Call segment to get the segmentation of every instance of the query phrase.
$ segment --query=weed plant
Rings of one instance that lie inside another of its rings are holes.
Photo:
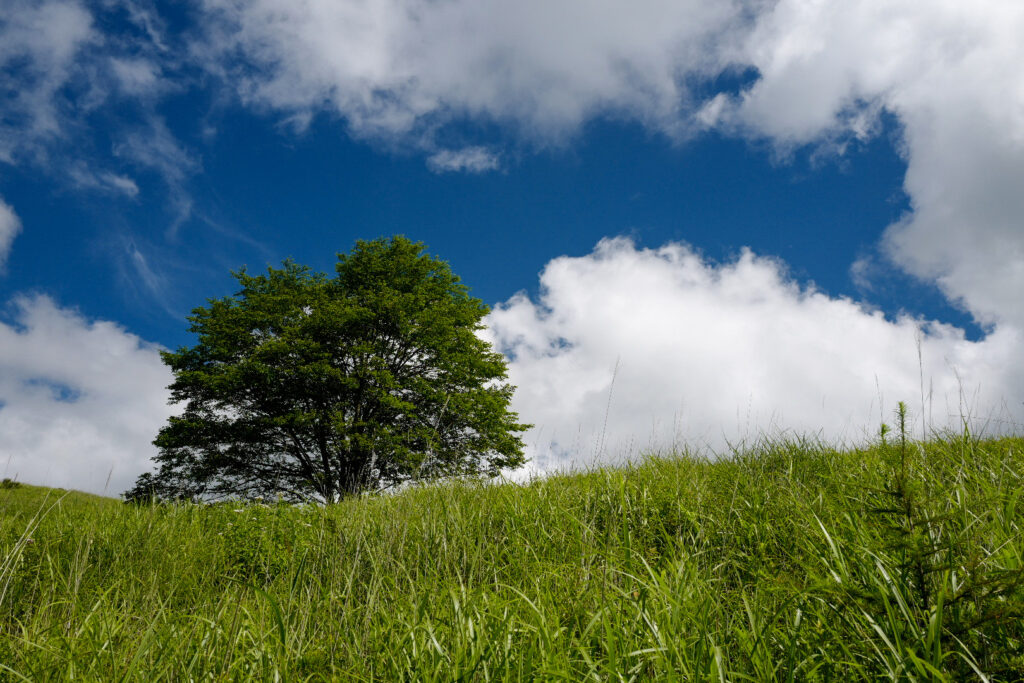
[[[128,505],[112,500],[25,486],[0,490],[0,680],[201,681],[661,681],[1024,680],[1024,592],[1022,588],[1024,439],[979,440],[968,434],[911,442],[901,408],[896,433],[871,448],[841,450],[809,441],[769,441],[717,461],[684,455],[649,459],[631,466],[550,477],[524,485],[463,482],[413,488],[396,495],[352,498],[330,507],[266,504]]]

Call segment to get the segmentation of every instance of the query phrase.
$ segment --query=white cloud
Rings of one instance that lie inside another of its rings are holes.
[[[125,94],[136,96],[153,94],[161,89],[162,83],[158,67],[152,60],[137,58],[115,58],[110,59],[111,68],[117,79],[119,86]]]
[[[56,0],[41,3],[24,0],[5,2],[0,13],[0,88],[12,95],[4,100],[0,121],[0,160],[11,162],[19,153],[39,154],[36,144],[64,136],[65,126],[57,102],[58,92],[70,82],[73,76],[76,56],[82,48],[98,39],[92,27],[92,17],[79,2]]]
[[[114,146],[114,155],[137,166],[157,172],[164,181],[168,189],[171,206],[175,214],[168,232],[173,235],[182,224],[191,216],[192,200],[187,188],[188,178],[200,169],[201,165],[198,159],[188,150],[179,143],[162,118],[150,115],[144,126],[122,135],[122,141]]]
[[[117,495],[132,485],[138,474],[151,468],[150,459],[157,451],[150,443],[173,410],[167,404],[170,372],[161,362],[157,348],[111,322],[86,320],[78,313],[61,307],[45,296],[21,297],[11,301],[12,321],[0,323],[0,471],[3,477],[16,477],[21,481]]]
[[[250,104],[277,112],[299,131],[320,111],[341,115],[355,135],[423,149],[432,170],[486,171],[497,165],[501,150],[490,140],[477,140],[458,123],[496,125],[502,140],[531,144],[564,143],[598,116],[634,120],[677,139],[711,128],[772,141],[783,151],[808,143],[841,152],[850,138],[866,139],[878,131],[881,112],[893,113],[902,127],[901,150],[909,163],[905,184],[914,212],[888,230],[881,249],[905,271],[934,282],[986,326],[1005,320],[1024,323],[1024,307],[1015,293],[1024,289],[1024,194],[1017,189],[1024,170],[1024,64],[1024,5],[1015,0],[941,1],[892,0],[744,2],[740,0],[647,0],[630,4],[576,0],[554,4],[540,0],[367,0],[363,2],[260,0],[201,0],[202,33],[188,53]],[[104,103],[131,101],[143,108],[144,126],[110,133],[121,160],[151,168],[167,179],[177,224],[191,214],[186,182],[200,165],[163,124],[154,102],[187,70],[171,48],[156,7],[148,2],[119,3],[137,30],[133,37],[100,35],[101,15],[113,6],[87,8],[77,0],[11,0],[0,11],[0,85],[13,94],[0,110],[0,160],[28,157],[49,165],[75,147],[60,144],[87,125],[85,113]],[[124,173],[94,170],[78,186],[133,196],[138,187]],[[741,93],[708,91],[717,76],[745,71],[756,75],[753,85]]]
[[[857,153],[849,143],[879,134],[883,114],[893,115],[900,127],[899,151],[909,164],[904,185],[913,211],[880,235],[880,252],[905,271],[935,284],[991,331],[982,343],[967,342],[957,330],[933,325],[921,348],[943,402],[957,395],[954,366],[995,413],[1002,397],[1016,416],[1022,363],[1012,343],[1024,328],[1024,191],[1024,40],[1024,4],[1013,0],[919,2],[915,0],[637,3],[373,0],[359,3],[207,0],[205,7],[219,19],[211,39],[219,65],[227,54],[246,56],[245,68],[229,65],[244,101],[292,115],[328,110],[343,116],[355,134],[435,148],[433,136],[449,122],[497,123],[521,142],[563,142],[596,116],[624,117],[679,138],[707,128],[770,142],[785,154],[808,144],[828,154]],[[545,273],[546,297],[539,305],[517,298],[491,316],[499,342],[517,354],[513,366],[525,419],[540,421],[563,447],[575,439],[591,451],[616,357],[622,357],[615,390],[631,407],[618,406],[618,432],[642,440],[678,426],[681,434],[718,443],[749,418],[753,434],[768,424],[836,433],[863,428],[878,381],[891,401],[917,395],[916,323],[867,314],[855,304],[797,291],[771,263],[750,257],[715,269],[672,246],[655,255],[610,242],[586,259],[553,261]],[[706,92],[710,79],[729,72],[755,74],[743,91]],[[850,255],[853,275],[864,292],[883,264]],[[697,82],[700,101],[687,87]]]
[[[881,419],[890,422],[896,402],[904,399],[924,419],[914,429],[958,427],[961,416],[961,390],[968,399],[965,405],[992,433],[1024,425],[1024,370],[1018,360],[1022,334],[1005,325],[979,343],[965,340],[960,329],[903,317],[893,322],[846,299],[835,299],[793,283],[780,263],[745,251],[734,263],[710,264],[684,245],[670,243],[657,249],[637,249],[628,239],[603,240],[589,256],[551,260],[541,275],[541,293],[537,302],[520,293],[490,313],[484,335],[510,357],[510,381],[519,387],[512,404],[523,420],[537,425],[525,439],[538,469],[684,445],[717,450],[782,429],[798,434],[817,434],[828,440],[862,442],[876,433]],[[927,401],[921,410],[921,372]],[[920,336],[922,363],[917,362]]]
[[[20,232],[22,228],[21,221],[11,206],[6,203],[0,197],[0,272],[2,272],[9,256],[14,239]]]
[[[179,185],[185,181],[189,174],[198,169],[199,163],[175,138],[161,118],[153,117],[147,121],[145,126],[125,135],[122,141],[113,148],[115,155],[143,167],[154,169],[172,185]]]
[[[132,178],[107,171],[99,171],[80,161],[69,165],[67,171],[68,177],[76,187],[113,194],[118,194],[133,198],[139,195],[139,187]]]
[[[837,153],[879,132],[882,113],[892,114],[901,127],[900,150],[908,164],[905,186],[913,211],[887,230],[881,251],[908,272],[935,283],[991,331],[982,342],[968,342],[953,328],[932,325],[921,346],[927,372],[934,380],[936,423],[958,413],[956,370],[970,391],[978,387],[979,413],[1019,418],[1023,367],[1018,350],[1024,325],[1024,191],[1024,40],[1024,5],[1016,0],[941,1],[853,0],[848,2],[672,0],[634,2],[513,0],[367,0],[359,2],[263,0],[202,0],[208,29],[191,54],[249,105],[274,111],[298,131],[322,111],[343,117],[353,134],[388,144],[420,146],[433,170],[487,170],[502,151],[490,140],[475,140],[469,130],[500,130],[499,139],[532,145],[563,144],[598,116],[632,120],[679,140],[706,128],[771,142],[784,152],[809,144]],[[889,403],[919,395],[914,320],[887,321],[848,302],[801,290],[782,275],[777,264],[747,255],[734,264],[713,267],[678,245],[647,252],[614,240],[583,259],[556,259],[545,272],[543,300],[514,299],[491,315],[495,339],[514,354],[513,373],[523,417],[541,425],[531,439],[592,452],[599,446],[612,369],[620,358],[604,449],[631,437],[641,446],[682,437],[714,444],[774,425],[854,436],[877,420],[875,374]],[[176,141],[150,102],[173,69],[157,14],[150,5],[128,4],[135,22],[151,37],[152,49],[122,51],[99,38],[92,15],[78,2],[13,0],[0,9],[0,83],[13,96],[0,112],[0,160],[57,154],[57,141],[84,120],[74,115],[80,62],[101,63],[109,83],[88,83],[89,103],[108,96],[104,88],[147,101],[142,129],[112,134],[119,160],[155,170],[166,178],[181,218],[190,212],[185,183],[200,161]],[[78,183],[132,196],[139,188],[124,174],[96,171]],[[708,92],[709,80],[732,69],[757,74],[746,91]],[[866,292],[879,262],[861,259],[851,271]]]
[[[182,319],[186,313],[174,304],[174,289],[165,271],[169,262],[165,259],[160,259],[161,252],[153,249],[126,236],[120,240],[121,257],[120,268],[126,293],[130,292],[141,296],[139,300],[156,303],[173,319]],[[156,257],[157,262],[153,263],[151,257]]]
[[[1024,52],[1024,4],[1010,0],[987,0],[969,3],[863,0],[859,2],[817,3],[783,0],[762,16],[737,58],[758,68],[761,76],[751,89],[736,101],[730,124],[756,135],[765,135],[782,146],[820,141],[838,135],[865,135],[877,127],[877,115],[884,110],[895,114],[903,127],[903,149],[908,165],[905,186],[914,211],[889,229],[882,245],[890,257],[908,272],[938,284],[952,300],[960,303],[984,325],[1007,321],[1024,328],[1024,234],[1020,221],[1024,208],[1020,179],[1024,176]]]
[[[431,129],[463,116],[511,125],[527,141],[544,142],[570,135],[593,116],[603,114],[636,118],[670,132],[677,128],[688,98],[683,76],[706,68],[715,58],[712,42],[728,38],[727,29],[740,20],[740,2],[725,0],[648,0],[636,3],[578,0],[553,3],[542,0],[453,0],[441,3],[418,0],[372,0],[365,2],[258,0],[205,0],[204,5],[214,20],[210,34],[195,49],[219,70],[237,53],[259,68],[226,68],[245,101],[288,111],[332,110],[343,115],[356,135],[387,138],[429,136]]]
[[[427,159],[427,166],[436,173],[465,171],[471,173],[481,173],[498,169],[500,165],[500,159],[485,147],[473,146],[455,150],[442,150],[435,153]]]
[[[182,61],[170,51],[163,37],[163,26],[154,8],[144,1],[125,0],[87,5],[77,0],[11,0],[0,5],[0,89],[10,96],[0,99],[0,161],[14,165],[31,164],[72,187],[133,198],[140,192],[135,180],[110,166],[125,161],[157,171],[169,185],[172,207],[177,212],[174,227],[189,216],[190,201],[185,185],[198,166],[193,156],[175,139],[157,112],[161,97],[183,86],[173,80],[181,74]],[[103,26],[112,23],[123,28],[119,33],[102,33]],[[97,149],[114,148],[113,160]],[[125,17],[135,29],[125,29]],[[143,125],[122,123],[140,119]]]
[[[562,142],[595,117],[608,116],[635,120],[675,137],[711,128],[773,141],[782,151],[810,143],[841,154],[849,140],[876,135],[882,111],[894,114],[903,128],[902,150],[909,164],[905,185],[915,212],[888,230],[882,249],[904,270],[937,284],[985,325],[1004,320],[1024,324],[1024,234],[1018,219],[1024,212],[1024,193],[1018,191],[1024,165],[1024,5],[1016,0],[981,0],[977,2],[898,0],[740,2],[651,0],[636,3],[487,0],[369,0],[362,2],[259,0],[204,0],[212,28],[197,51],[211,68],[235,83],[244,101],[308,121],[310,114],[325,110],[342,115],[355,134],[434,148],[437,128],[462,121],[497,123],[527,143]],[[758,75],[745,92],[703,92],[698,102],[687,86],[697,82],[704,90],[715,76],[747,70]],[[429,159],[437,171],[455,158],[440,152]]]

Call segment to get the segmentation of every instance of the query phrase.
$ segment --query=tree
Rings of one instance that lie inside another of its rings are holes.
[[[528,429],[508,407],[514,387],[506,383],[505,359],[476,335],[489,308],[473,297],[445,263],[426,254],[422,244],[398,237],[358,242],[351,254],[339,254],[334,279],[289,261],[258,276],[233,272],[242,289],[234,296],[210,300],[187,318],[199,343],[161,354],[173,371],[171,403],[185,402],[184,414],[171,418],[155,438],[157,472],[141,476],[125,498],[253,498],[261,496],[332,502],[352,492],[393,487],[413,479],[496,473],[525,463],[519,432]]]

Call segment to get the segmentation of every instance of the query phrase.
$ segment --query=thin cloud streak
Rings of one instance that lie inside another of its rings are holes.
[[[41,3],[11,0],[0,11],[0,87],[14,96],[5,99],[0,125],[0,159],[11,164],[21,156],[45,160],[45,145],[67,136],[67,124],[59,106],[60,92],[71,84],[77,75],[76,57],[83,48],[98,41],[99,37],[93,28],[91,15],[78,2],[54,0]]]
[[[16,167],[31,166],[74,189],[136,199],[140,193],[138,182],[123,167],[154,172],[167,184],[172,219],[171,234],[190,217],[192,204],[187,181],[201,169],[196,157],[170,131],[159,112],[164,96],[190,87],[182,72],[183,63],[167,48],[163,26],[154,8],[144,1],[90,4],[72,0],[51,0],[41,3],[12,0],[0,8],[0,88],[13,95],[0,103],[0,162]],[[104,27],[124,21],[123,16],[134,29],[119,35],[103,32]]]
[[[441,150],[428,157],[427,162],[428,167],[436,173],[455,172],[482,173],[500,169],[500,159],[489,150],[483,147],[474,146],[455,150]]]
[[[3,272],[12,248],[13,243],[16,237],[22,230],[22,224],[14,209],[0,197],[0,273]]]

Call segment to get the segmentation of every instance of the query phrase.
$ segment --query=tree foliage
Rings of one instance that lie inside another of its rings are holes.
[[[417,478],[497,473],[525,462],[519,433],[527,429],[508,408],[513,389],[507,382],[504,358],[476,335],[489,308],[473,297],[445,263],[425,253],[421,244],[399,237],[358,242],[351,254],[339,254],[334,278],[289,261],[256,277],[243,270],[233,273],[242,287],[236,295],[208,301],[188,318],[199,343],[162,354],[174,373],[171,401],[186,404],[182,414],[171,418],[155,439],[157,471],[140,477],[126,498],[198,498],[282,496],[288,499],[334,501],[351,492],[392,487]]]

